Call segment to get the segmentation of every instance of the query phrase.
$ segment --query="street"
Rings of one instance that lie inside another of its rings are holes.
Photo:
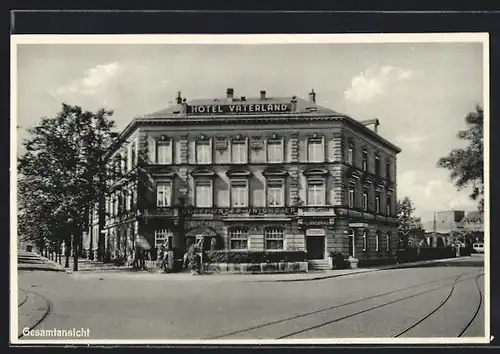
[[[310,339],[314,338],[421,337],[484,337],[484,278],[483,255],[476,255],[433,265],[356,274],[329,279],[293,282],[268,282],[244,280],[237,275],[230,276],[150,274],[138,273],[81,273],[49,272],[45,270],[19,270],[19,287],[26,293],[29,300],[48,303],[46,314],[40,313],[34,320],[40,322],[35,329],[54,329],[89,328],[90,337],[73,339],[162,339],[166,340],[203,339],[233,340],[238,339]],[[35,337],[23,336],[21,340],[56,339],[53,337]],[[26,301],[20,293],[19,302]],[[41,313],[43,306],[37,305]]]

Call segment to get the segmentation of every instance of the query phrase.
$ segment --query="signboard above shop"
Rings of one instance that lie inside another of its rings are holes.
[[[283,113],[291,111],[291,104],[285,104],[281,103],[277,104],[262,104],[235,104],[213,105],[187,105],[187,114],[198,115],[207,115],[228,114],[251,113]]]

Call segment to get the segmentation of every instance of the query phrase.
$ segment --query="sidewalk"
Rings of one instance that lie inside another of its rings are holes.
[[[285,273],[263,274],[242,274],[220,273],[209,273],[193,276],[189,271],[185,271],[178,273],[161,273],[135,270],[128,267],[125,268],[126,272],[100,270],[96,272],[76,272],[71,275],[78,277],[93,276],[97,273],[101,276],[112,277],[129,277],[137,279],[152,280],[205,281],[223,281],[228,280],[233,281],[256,282],[286,282],[309,281],[325,279],[380,271],[435,264],[442,262],[447,262],[458,258],[452,258],[450,259],[444,259],[424,261],[409,263],[369,268],[363,268],[339,270],[315,271],[311,271],[307,273]],[[466,259],[470,257],[460,257],[460,259]]]

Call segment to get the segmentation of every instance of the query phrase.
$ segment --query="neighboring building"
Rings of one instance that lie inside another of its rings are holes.
[[[433,224],[426,225],[425,230],[425,234],[427,245],[431,247],[443,247],[450,244],[453,231],[470,231],[476,241],[483,240],[484,231],[483,228],[483,213],[475,211],[471,212],[467,212],[458,210],[453,210],[449,211],[443,211],[435,213]]]
[[[267,97],[263,90],[257,98],[235,97],[233,89],[228,89],[225,98],[187,100],[178,95],[176,105],[161,111],[133,119],[121,134],[124,143],[111,153],[122,156],[122,171],[143,171],[140,179],[127,181],[130,194],[118,193],[105,199],[105,208],[111,215],[100,228],[97,221],[86,236],[85,247],[96,249],[99,232],[104,232],[105,248],[112,253],[130,254],[134,241],[138,239],[154,248],[162,243],[184,251],[187,243],[199,241],[207,249],[214,241],[218,249],[241,250],[307,250],[308,259],[325,260],[330,249],[359,258],[361,264],[394,258],[397,246],[396,183],[396,156],[401,150],[377,134],[378,120],[359,122],[345,115],[317,105],[314,91],[309,94],[309,100],[294,97]],[[93,220],[100,220],[96,212]],[[367,128],[374,123],[375,130]]]

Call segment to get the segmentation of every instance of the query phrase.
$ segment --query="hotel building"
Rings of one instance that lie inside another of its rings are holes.
[[[393,260],[397,252],[396,178],[397,154],[402,150],[377,134],[378,119],[363,122],[316,104],[316,94],[313,90],[307,99],[295,97],[269,97],[264,90],[256,97],[236,96],[233,89],[227,89],[225,97],[187,100],[179,94],[174,105],[161,111],[133,119],[121,134],[121,143],[110,154],[121,157],[122,170],[139,178],[125,179],[126,186],[101,202],[101,213],[96,210],[93,216],[94,224],[84,238],[84,249],[96,250],[100,244],[110,253],[129,254],[136,240],[147,243],[153,248],[163,244],[183,251],[189,242],[198,242],[206,248],[237,250],[306,250],[308,260],[321,262],[327,259],[329,251],[339,251],[359,260],[360,265]]]

